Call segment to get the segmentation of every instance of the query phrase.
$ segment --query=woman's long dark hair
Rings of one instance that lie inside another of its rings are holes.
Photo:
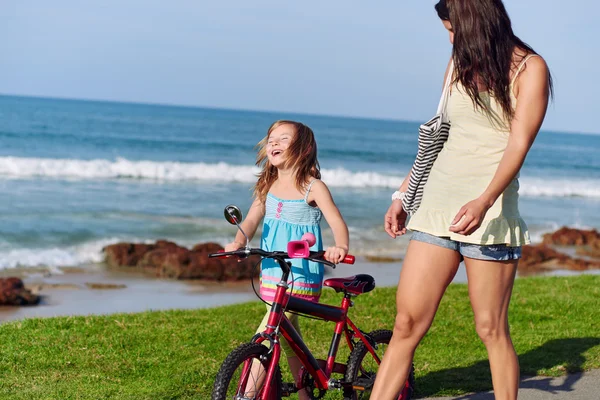
[[[467,93],[476,105],[489,113],[492,112],[479,96],[478,82],[484,85],[490,94],[500,105],[506,118],[510,121],[515,113],[511,100],[510,75],[515,48],[520,49],[527,54],[537,54],[533,49],[514,34],[511,22],[502,0],[441,0],[434,6],[440,19],[450,22],[454,33],[453,56],[456,74],[455,81],[460,82],[466,89]],[[553,93],[552,79],[549,74],[549,90]]]

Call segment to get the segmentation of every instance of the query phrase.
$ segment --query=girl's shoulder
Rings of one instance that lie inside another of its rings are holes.
[[[319,190],[327,189],[327,185],[320,179],[312,177],[307,181],[305,192],[308,193],[312,191]]]
[[[306,202],[312,205],[316,204],[319,200],[324,202],[330,201],[331,197],[330,191],[328,187],[324,182],[319,179],[314,179],[310,188],[306,192],[305,196]]]

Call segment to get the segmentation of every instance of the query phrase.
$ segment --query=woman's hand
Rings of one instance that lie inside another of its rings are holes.
[[[393,200],[388,210],[385,215],[384,220],[384,228],[390,237],[395,238],[398,236],[404,235],[406,232],[406,225],[407,213],[403,209],[402,202],[399,200]]]
[[[491,206],[485,201],[479,198],[465,204],[459,211],[453,220],[449,229],[452,232],[463,235],[469,235],[479,228],[487,212]]]
[[[226,245],[224,249],[225,252],[228,252],[237,250],[245,246],[242,243],[235,241]]]
[[[344,260],[344,259],[348,252],[348,248],[341,246],[334,246],[327,248],[323,257],[328,261],[337,264]]]

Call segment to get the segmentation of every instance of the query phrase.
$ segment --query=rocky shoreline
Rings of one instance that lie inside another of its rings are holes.
[[[523,252],[521,260],[518,267],[520,273],[527,275],[534,274],[546,271],[559,270],[584,271],[595,269],[600,269],[600,233],[596,230],[583,230],[565,227],[561,227],[558,231],[544,235],[542,243],[534,245],[528,245],[523,247]]]
[[[104,250],[106,263],[109,268],[130,269],[141,271],[160,278],[220,281],[235,281],[251,279],[258,276],[259,270],[256,266],[261,259],[257,256],[252,256],[242,260],[235,258],[209,258],[208,255],[224,249],[217,243],[204,243],[198,244],[191,249],[186,248],[169,241],[160,240],[153,244],[122,243],[106,246]]]
[[[105,263],[98,268],[110,271],[117,271],[129,277],[133,274],[171,281],[190,281],[221,285],[247,281],[258,276],[259,270],[256,266],[260,258],[255,256],[242,260],[234,258],[208,258],[208,254],[217,252],[224,248],[217,243],[201,243],[189,249],[168,241],[160,240],[152,244],[130,243],[118,243],[104,247]],[[542,243],[524,246],[522,259],[519,263],[518,272],[520,276],[526,276],[564,270],[575,271],[600,270],[600,233],[596,230],[585,230],[563,227],[554,232],[544,235]],[[41,297],[40,291],[56,289],[72,289],[105,290],[126,289],[126,284],[107,282],[83,282],[77,285],[61,283],[25,285],[19,274],[25,277],[34,271],[30,269],[11,270],[3,271],[0,280],[0,306],[15,306],[38,305]],[[389,263],[398,264],[401,258],[379,257],[365,257],[365,261],[373,265]],[[75,267],[61,269],[64,273],[85,272],[82,268]],[[40,274],[41,270],[34,273]]]

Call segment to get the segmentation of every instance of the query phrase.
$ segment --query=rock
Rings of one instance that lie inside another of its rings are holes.
[[[377,263],[393,263],[402,261],[402,258],[384,256],[366,255],[365,257],[367,261]]]
[[[555,260],[560,262],[564,262],[568,257],[566,254],[560,253],[546,245],[541,244],[539,245],[527,245],[522,247],[522,258],[519,263],[519,266],[527,267],[532,266],[539,266],[549,261]]]
[[[543,235],[543,243],[548,245],[577,246],[589,245],[596,249],[600,249],[600,233],[595,230],[583,230],[565,227],[563,227],[553,233]]]
[[[595,248],[591,246],[583,246],[576,249],[576,254],[593,258],[600,258],[600,248]]]
[[[137,266],[146,272],[150,272],[155,273],[157,266],[163,265],[166,258],[170,251],[169,249],[163,248],[161,249],[155,249],[151,250],[144,254],[142,258],[138,261]]]
[[[0,305],[34,305],[39,303],[40,297],[24,287],[23,281],[19,278],[13,277],[7,278],[0,278]]]
[[[169,250],[177,248],[179,248],[182,246],[178,246],[176,243],[164,240],[158,240],[155,244],[155,248],[160,249],[165,249]]]
[[[74,283],[42,283],[40,284],[34,284],[27,288],[34,293],[38,293],[44,290],[78,290],[82,288]]]
[[[531,271],[559,269],[566,269],[580,271],[600,268],[600,262],[592,258],[600,258],[600,233],[596,230],[585,230],[563,227],[552,233],[544,234],[542,244],[530,246],[523,246],[523,257],[519,264],[519,270],[527,270]],[[576,258],[564,253],[559,250],[565,247],[574,247],[575,253],[580,256],[584,256],[589,258]],[[552,247],[550,246],[558,246],[558,249]]]
[[[137,266],[147,272],[152,273],[160,277],[168,277],[173,278],[172,274],[168,272],[173,265],[178,265],[185,262],[189,256],[190,251],[186,248],[175,245],[163,245],[147,252],[138,263]]]
[[[215,253],[224,248],[216,243],[203,243],[205,244],[196,245],[192,250],[185,253],[172,253],[167,256],[158,271],[158,276],[180,279],[199,279],[217,281],[233,281],[251,278],[259,274],[252,271],[252,266],[258,261],[259,257],[253,257],[243,260],[239,260],[236,258],[208,258],[209,253]]]
[[[204,252],[208,254],[213,253],[215,253],[221,250],[224,250],[222,246],[216,243],[210,242],[206,242],[208,243],[202,243],[195,245],[192,249],[193,252]]]
[[[574,258],[568,255],[555,250],[544,244],[538,245],[527,245],[522,247],[522,257],[518,266],[519,270],[530,270],[534,271],[539,270],[566,269],[579,271],[591,269],[600,269],[600,261],[587,260],[578,258]]]
[[[93,289],[121,289],[126,288],[126,285],[122,284],[104,283],[100,283],[86,282],[85,284],[88,288]]]
[[[155,248],[157,245],[126,243],[118,243],[116,244],[107,246],[103,248],[105,255],[106,263],[111,267],[136,266],[145,253]],[[168,246],[162,244],[166,247]]]
[[[104,248],[106,262],[109,267],[135,267],[140,270],[163,278],[180,279],[197,279],[217,281],[233,281],[252,278],[258,276],[259,269],[253,267],[261,259],[255,256],[242,260],[235,258],[209,258],[208,255],[224,249],[218,243],[199,243],[190,250],[168,241],[158,241],[154,244],[117,243]]]

